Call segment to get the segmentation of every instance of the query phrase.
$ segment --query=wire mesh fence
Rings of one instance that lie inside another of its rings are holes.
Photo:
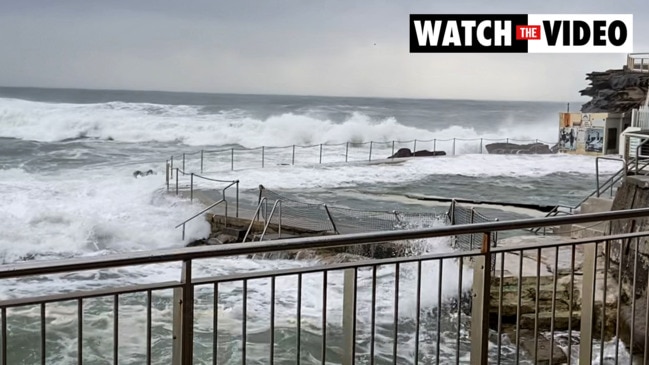
[[[490,144],[499,144],[499,153],[526,154],[546,153],[557,143],[539,140],[502,138],[498,139],[477,138],[473,139],[458,138],[448,139],[413,140],[403,141],[380,141],[333,143],[327,143],[311,145],[265,146],[254,148],[233,147],[214,150],[193,151],[171,156],[169,162],[172,168],[178,167],[184,171],[195,172],[233,170],[288,165],[302,165],[342,163],[381,160],[390,158],[396,154],[400,157],[409,157],[408,153],[441,153],[452,156],[466,154],[485,154],[489,153],[486,146]],[[548,148],[523,148],[531,145],[544,145]]]

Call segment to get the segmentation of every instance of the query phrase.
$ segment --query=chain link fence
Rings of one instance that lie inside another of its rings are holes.
[[[498,218],[490,218],[479,212],[473,207],[469,207],[458,204],[455,200],[453,200],[446,216],[447,225],[458,225],[478,223],[482,223],[498,221]],[[455,236],[454,245],[455,248],[461,251],[474,250],[482,248],[483,234],[463,234]],[[497,232],[492,232],[490,238],[492,247],[496,247],[498,238]],[[492,254],[491,261],[491,271],[495,272],[497,258],[496,254]]]

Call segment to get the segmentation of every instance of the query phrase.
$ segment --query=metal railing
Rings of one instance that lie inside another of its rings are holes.
[[[233,147],[225,149],[194,151],[171,156],[167,163],[171,169],[175,169],[177,164],[181,165],[181,170],[203,173],[207,170],[211,171],[228,169],[264,168],[270,163],[277,165],[315,164],[382,160],[394,155],[400,148],[407,148],[414,152],[424,150],[435,153],[443,151],[448,155],[454,155],[473,153],[487,153],[485,145],[489,143],[522,144],[542,143],[552,147],[558,142],[546,142],[538,139],[532,140],[527,140],[507,138],[496,139],[480,138],[446,138],[448,139],[374,141],[362,142],[326,143],[310,145],[264,146],[253,148]]]
[[[271,222],[273,216],[276,208],[279,208],[278,213],[278,221],[279,219],[278,228],[278,237],[282,238],[281,237],[282,216],[281,209],[281,200],[276,200],[272,207],[271,211],[267,217],[263,230],[259,238],[259,241],[263,241],[263,239]]]
[[[250,223],[242,241],[242,243],[245,243],[251,231],[254,224],[254,223],[259,221],[259,216],[263,205],[265,207],[267,200],[265,197],[261,197],[251,219]]]
[[[629,70],[643,72],[649,72],[649,53],[631,53],[627,55],[627,67]]]
[[[558,310],[568,315],[566,357],[588,365],[599,351],[600,362],[605,355],[604,341],[608,341],[606,321],[615,316],[614,343],[624,334],[619,315],[628,303],[617,302],[617,308],[608,309],[607,283],[614,283],[607,273],[617,271],[607,259],[602,277],[596,274],[602,267],[595,254],[601,250],[610,255],[612,248],[635,240],[636,253],[640,237],[649,236],[649,231],[543,244],[491,247],[491,235],[497,231],[566,224],[648,217],[649,208],[561,217],[472,224],[439,228],[288,239],[274,241],[128,253],[44,262],[35,261],[0,266],[0,281],[21,280],[21,295],[9,291],[0,302],[0,364],[29,363],[50,363],[53,358],[82,363],[89,357],[102,362],[149,364],[153,363],[192,364],[197,359],[215,364],[246,363],[248,359],[273,364],[318,363],[362,363],[373,360],[380,364],[465,362],[469,354],[472,364],[508,361],[539,360],[538,346],[548,346],[558,352],[559,332],[564,327],[554,316]],[[483,234],[480,250],[431,254],[263,271],[237,270],[224,274],[222,262],[213,267],[216,275],[200,260],[303,249],[332,248],[380,242],[426,239],[464,234]],[[139,265],[158,265],[168,263],[182,263],[179,280],[78,290],[45,295],[37,284],[62,274],[120,268],[119,274]],[[144,309],[143,331],[129,323],[128,334],[141,333],[145,347],[130,357],[120,353],[120,320],[133,312],[133,302],[121,312],[120,300],[130,294],[140,294]],[[84,323],[98,316],[110,334],[89,332]],[[173,325],[163,325],[152,316],[169,305],[173,315]],[[504,280],[510,280],[516,289],[516,303],[504,301]],[[97,313],[86,311],[90,298],[102,298],[110,302]],[[575,280],[577,247],[584,251],[581,283]],[[633,267],[634,291],[639,277],[637,256],[634,264],[618,262],[620,278],[624,267]],[[632,344],[635,321],[640,324],[646,314],[633,312],[630,319]],[[499,255],[500,268],[494,276],[489,269],[492,254]],[[77,322],[52,321],[52,317],[61,318],[61,313],[73,313]],[[65,343],[66,352],[53,354],[54,338]],[[547,253],[553,253],[548,274],[540,258]],[[579,331],[579,354],[571,343],[573,333]],[[616,345],[615,362],[622,361],[625,351]],[[461,304],[466,296],[472,300],[470,315]],[[163,299],[159,293],[172,288],[173,299]],[[166,338],[171,340],[171,351],[157,345]],[[98,348],[92,345],[112,337],[112,343]],[[508,324],[506,319],[514,312],[518,321]],[[535,273],[530,279],[523,271],[531,267]],[[561,262],[567,257],[568,264],[559,275]],[[112,312],[112,323],[106,321],[105,311]],[[521,329],[530,328],[532,335],[526,338]],[[236,306],[237,310],[221,310],[223,305]],[[471,259],[475,262],[470,270],[463,265]],[[497,334],[490,348],[490,330]],[[258,302],[262,291],[269,302]],[[472,279],[472,284],[464,284],[463,275]],[[59,311],[64,304],[69,303],[66,312]],[[615,289],[620,299],[621,283]],[[604,280],[602,289],[594,285]],[[632,311],[637,300],[632,295]],[[33,288],[31,296],[23,290]],[[545,342],[544,332],[551,334]],[[10,346],[20,340],[21,346]],[[71,327],[72,333],[61,330]]]
[[[205,208],[191,217],[187,219],[181,223],[174,227],[176,229],[182,226],[182,240],[186,239],[185,238],[185,232],[186,224],[190,221],[200,216],[204,213],[217,206],[223,203],[225,205],[224,226],[227,227],[227,201],[224,199],[222,199],[218,201]]]
[[[193,173],[186,173],[185,171],[178,168],[172,169],[170,164],[167,164],[167,189],[169,192],[169,180],[174,176],[173,172],[175,169],[175,192],[177,196],[180,191],[181,185],[179,181],[179,176],[184,176],[189,175],[190,177],[189,183],[190,201],[193,202],[195,189],[194,177],[202,180],[219,183],[227,183],[227,185],[221,189],[221,199],[211,204],[207,207],[181,223],[174,228],[182,227],[182,239],[185,240],[185,228],[187,223],[213,208],[223,203],[225,209],[224,211],[225,223],[227,227],[228,209],[228,205],[226,195],[226,191],[235,185],[235,217],[239,218],[239,180],[229,181],[210,178]]]

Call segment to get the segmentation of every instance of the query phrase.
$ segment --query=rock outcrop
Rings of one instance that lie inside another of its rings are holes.
[[[421,157],[438,156],[442,156],[446,155],[445,151],[435,151],[421,150],[413,152],[408,148],[401,148],[393,155],[387,158],[393,158],[416,157]]]
[[[506,143],[492,143],[485,145],[485,147],[489,154],[550,154],[558,152],[552,149],[547,145],[543,143],[522,144]]]
[[[642,105],[646,97],[649,86],[649,73],[643,72],[632,71],[625,69],[617,69],[601,72],[592,72],[587,75],[586,79],[590,81],[590,86],[585,89],[580,91],[581,95],[593,98],[582,106],[581,112],[585,113],[606,112],[625,112],[638,107]]]

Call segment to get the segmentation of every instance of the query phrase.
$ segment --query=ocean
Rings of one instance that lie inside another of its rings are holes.
[[[358,210],[443,213],[449,205],[413,199],[408,196],[425,195],[493,201],[575,205],[595,188],[595,157],[560,154],[544,155],[488,155],[483,145],[494,142],[529,143],[539,141],[553,146],[558,140],[558,113],[566,109],[565,103],[452,100],[431,100],[223,94],[20,88],[0,88],[0,258],[3,264],[32,260],[50,260],[182,247],[190,241],[208,236],[209,224],[194,220],[188,227],[185,241],[174,227],[199,209],[186,199],[166,193],[165,164],[173,154],[176,168],[181,163],[177,156],[187,154],[187,164],[198,170],[197,154],[206,150],[203,175],[224,180],[239,180],[242,205],[254,208],[259,184],[286,197]],[[64,275],[54,278],[6,280],[0,284],[1,299],[106,286],[178,279],[178,265],[151,265],[144,267]],[[269,283],[251,282],[247,314],[240,311],[240,285],[223,286],[219,292],[224,332],[221,364],[241,362],[233,338],[241,333],[237,319],[249,317],[249,363],[264,363]],[[112,355],[111,297],[84,301],[84,356],[88,363],[107,363]],[[64,303],[48,306],[48,363],[76,363],[76,340],[68,337],[76,331],[76,303]],[[142,364],[145,323],[141,294],[120,297],[120,363]],[[20,350],[8,352],[10,363],[33,363],[40,351],[29,346],[38,334],[38,308],[9,310],[9,344]],[[236,258],[206,261],[195,268],[197,276],[310,265],[315,262]],[[167,363],[170,355],[170,292],[160,292],[154,300],[154,363]],[[197,313],[197,363],[211,363],[211,296],[208,290],[197,298],[206,307]],[[304,363],[319,363],[317,327],[320,303],[304,303],[305,334]],[[277,308],[282,342],[294,336],[291,315],[295,309],[294,278],[276,285],[287,299]],[[444,266],[445,283],[442,299],[434,293],[422,303],[432,313],[439,300],[450,305],[458,287],[470,288],[469,272],[459,284],[458,267]],[[413,159],[397,164],[369,164],[364,161],[384,159],[401,147],[445,151],[447,156]],[[392,288],[390,267],[380,271],[385,302],[379,307],[381,335],[390,335]],[[512,219],[543,213],[490,206],[480,211],[493,218]],[[448,239],[419,242],[420,249],[427,252],[451,250]],[[317,298],[322,289],[322,278],[311,277],[308,297]],[[454,359],[457,348],[452,340],[442,340],[444,358]],[[407,330],[415,302],[399,304]],[[604,175],[616,172],[620,166],[616,162],[604,161],[600,167]],[[391,346],[377,349],[379,362],[391,362]],[[331,304],[343,300],[340,286],[329,287]],[[334,335],[339,330],[340,312],[328,315]],[[461,362],[468,363],[468,338],[462,338]],[[283,354],[278,350],[278,363],[291,363],[290,348]],[[407,296],[414,291],[414,282],[400,284]],[[150,170],[154,174],[135,179],[133,172]],[[415,342],[410,332],[401,339],[409,347]],[[402,278],[412,278],[412,268],[403,268]],[[429,357],[436,339],[428,338]],[[429,267],[431,278],[438,274],[435,267]],[[328,357],[339,356],[335,345]],[[369,304],[359,297],[361,308]]]

